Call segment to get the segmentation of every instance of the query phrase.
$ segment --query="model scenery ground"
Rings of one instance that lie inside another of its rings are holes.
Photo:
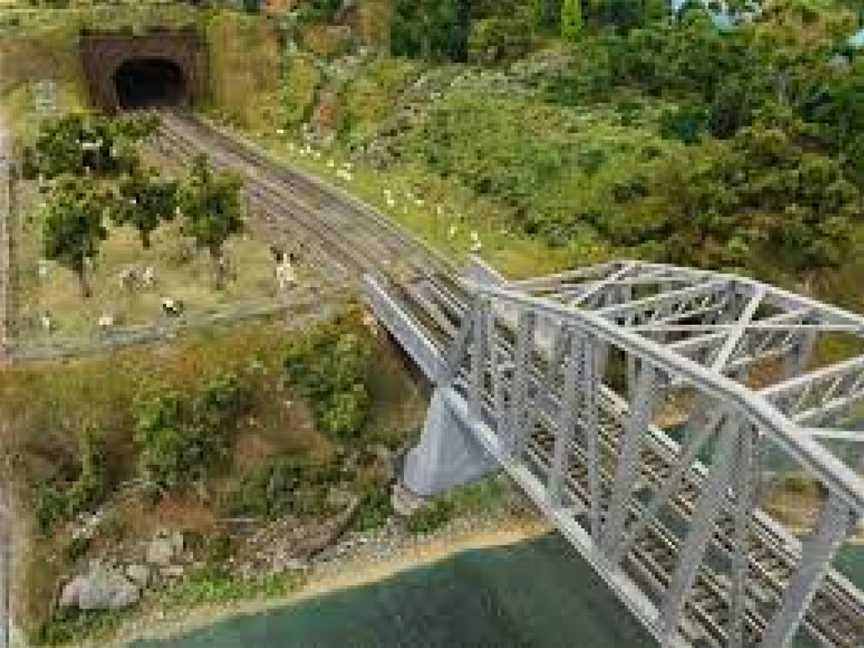
[[[465,25],[459,23],[456,1],[442,0],[427,31],[412,28],[426,20],[411,0],[361,0],[343,17],[336,2],[310,1],[297,9],[136,3],[27,7],[8,1],[0,5],[0,101],[22,150],[50,119],[86,109],[89,102],[76,47],[80,28],[142,32],[153,27],[196,27],[209,43],[209,103],[197,108],[213,122],[360,198],[456,261],[474,252],[511,277],[524,277],[624,256],[726,269],[751,275],[861,311],[864,274],[861,148],[864,133],[860,86],[864,63],[847,41],[857,28],[857,15],[843,2],[766,1],[760,18],[724,33],[699,9],[680,19],[666,18],[652,2],[584,3],[580,30],[561,29],[561,2],[478,2]],[[511,487],[496,481],[443,499],[416,521],[395,520],[387,495],[394,457],[414,441],[423,419],[426,390],[389,343],[369,326],[352,297],[309,306],[311,296],[328,287],[315,261],[300,259],[298,285],[287,295],[276,286],[270,231],[249,212],[246,232],[224,244],[235,277],[217,290],[207,252],[196,250],[177,222],[159,226],[151,250],[143,250],[134,229],[114,226],[91,266],[93,297],[81,299],[74,273],[45,257],[42,225],[46,199],[35,178],[18,184],[16,336],[21,348],[49,347],[67,339],[97,340],[106,335],[98,320],[110,314],[114,330],[171,325],[160,306],[165,296],[184,302],[189,332],[176,339],[95,357],[12,367],[0,374],[0,411],[4,411],[2,446],[20,506],[19,622],[33,643],[103,642],[136,615],[289,593],[303,586],[311,555],[340,536],[397,528],[396,534],[423,535],[457,517],[512,509]],[[112,573],[146,565],[151,576],[142,603],[128,611],[83,611],[59,606],[60,592],[75,576],[92,574],[94,560]],[[765,490],[763,505],[792,528],[808,528],[821,493],[805,475],[782,475]],[[286,306],[264,321],[229,327],[210,326],[206,317],[263,304]],[[188,170],[143,145],[141,157],[167,177],[184,177]],[[154,268],[155,285],[128,290],[118,278],[129,268]],[[162,564],[146,561],[147,549],[169,551]],[[49,332],[41,323],[47,312],[55,325]],[[211,399],[231,405],[206,411]],[[838,349],[819,348],[825,359]]]

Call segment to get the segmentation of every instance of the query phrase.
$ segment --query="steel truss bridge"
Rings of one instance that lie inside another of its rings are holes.
[[[367,291],[373,311],[437,386],[420,444],[407,456],[403,482],[412,492],[429,496],[503,466],[662,646],[835,646],[864,647],[864,594],[831,564],[840,548],[851,539],[864,512],[864,433],[856,429],[864,417],[864,317],[743,277],[658,264],[621,261],[538,279],[509,282],[478,265],[459,283],[426,276],[407,288],[367,277]],[[779,504],[798,508],[797,528],[791,529],[766,510]],[[777,486],[794,474],[800,483],[796,494]]]

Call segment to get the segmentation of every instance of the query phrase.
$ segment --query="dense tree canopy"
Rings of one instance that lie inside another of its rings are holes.
[[[188,179],[180,189],[178,203],[183,219],[183,233],[193,239],[197,247],[208,251],[215,265],[215,277],[217,289],[224,286],[224,269],[223,246],[230,237],[243,231],[244,224],[241,197],[242,179],[232,174],[214,172],[206,156],[200,155],[194,158]]]
[[[137,167],[122,180],[119,186],[119,196],[111,212],[111,219],[117,224],[133,226],[139,231],[143,248],[149,248],[151,235],[161,222],[173,220],[177,206],[178,185],[175,181],[162,179],[156,170]]]
[[[46,258],[54,260],[75,273],[79,280],[82,294],[86,298],[90,296],[91,291],[87,278],[87,261],[96,258],[102,241],[106,239],[108,234],[104,224],[104,218],[111,201],[111,195],[94,187],[92,183],[75,177],[63,177],[52,190],[43,225],[43,251]]]
[[[158,118],[151,116],[131,115],[113,119],[100,114],[73,113],[44,122],[34,144],[25,150],[25,172],[30,178],[39,175],[49,179],[65,174],[82,175],[86,173],[105,174],[129,171],[138,164],[137,143],[152,135],[158,127]]]

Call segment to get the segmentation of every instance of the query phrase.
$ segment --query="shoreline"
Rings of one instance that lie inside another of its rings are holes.
[[[119,627],[114,640],[89,640],[79,644],[77,648],[126,648],[136,641],[167,641],[239,617],[250,616],[292,606],[319,597],[383,581],[405,572],[435,564],[467,551],[488,549],[516,544],[535,539],[553,531],[553,527],[541,520],[520,517],[499,520],[499,524],[485,528],[449,528],[430,537],[418,537],[408,540],[383,558],[374,552],[374,541],[362,547],[359,552],[312,565],[308,573],[308,580],[302,587],[287,596],[173,610],[165,612],[158,610],[149,611]]]

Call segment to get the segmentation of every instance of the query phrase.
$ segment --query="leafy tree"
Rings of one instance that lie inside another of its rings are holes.
[[[781,129],[759,125],[743,129],[729,142],[715,143],[709,156],[692,154],[670,159],[659,166],[644,191],[626,197],[597,223],[618,244],[660,243],[659,256],[682,264],[715,267],[748,267],[768,261],[786,270],[801,271],[838,265],[849,253],[853,224],[864,216],[861,192],[845,178],[840,161],[806,150]]]
[[[469,58],[473,61],[485,63],[499,63],[503,61],[511,61],[520,57],[531,49],[533,42],[533,32],[530,21],[523,16],[518,14],[514,17],[496,17],[474,21],[469,41]]]
[[[533,0],[532,5],[532,11],[536,25],[544,29],[560,29],[562,8],[562,0]]]
[[[179,191],[178,203],[183,219],[183,233],[192,238],[199,249],[207,249],[215,266],[215,284],[218,289],[223,289],[225,272],[224,267],[223,248],[225,243],[230,237],[243,231],[244,225],[241,197],[242,181],[238,176],[225,173],[214,173],[205,155],[198,155],[193,160],[188,178]]]
[[[469,0],[396,0],[391,27],[391,52],[398,56],[421,57],[426,60],[448,60],[462,62],[467,61],[468,49],[468,39],[471,21],[471,4]]]
[[[564,38],[572,41],[577,39],[582,30],[583,24],[581,5],[581,0],[563,0],[561,11],[561,33]]]
[[[48,119],[42,124],[34,145],[25,149],[25,172],[28,177],[42,176],[52,179],[62,174],[83,175],[88,172],[99,174],[110,174],[128,171],[138,164],[137,144],[154,133],[158,127],[158,117],[134,115],[110,118],[103,115],[87,113],[72,113],[55,119]]]
[[[83,298],[88,298],[91,294],[86,272],[87,260],[92,260],[98,253],[101,242],[107,238],[108,232],[104,225],[104,215],[110,209],[112,197],[99,189],[93,188],[92,183],[73,177],[65,177],[53,187],[49,198],[43,226],[43,251],[46,258],[58,261],[62,265],[75,273],[78,278]]]
[[[119,199],[111,213],[111,218],[117,225],[132,225],[139,231],[143,248],[147,249],[151,248],[151,235],[161,222],[173,220],[177,206],[177,195],[178,187],[175,181],[161,179],[155,169],[146,170],[136,167],[133,172],[122,180],[119,187]]]

